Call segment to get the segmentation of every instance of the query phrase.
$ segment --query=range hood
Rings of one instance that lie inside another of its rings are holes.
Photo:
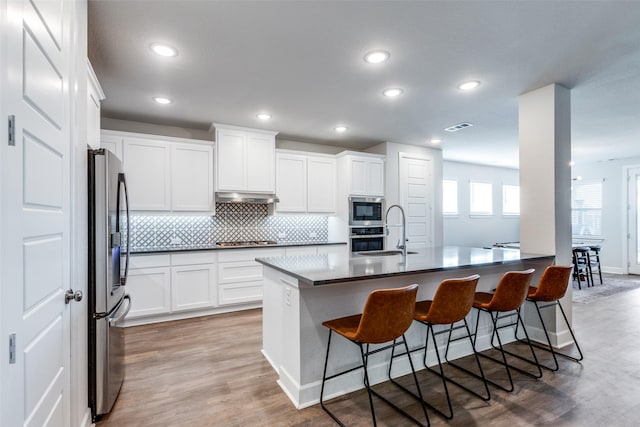
[[[250,203],[267,204],[271,204],[279,202],[279,198],[275,194],[255,193],[233,192],[216,192],[215,195],[216,202],[225,203]]]

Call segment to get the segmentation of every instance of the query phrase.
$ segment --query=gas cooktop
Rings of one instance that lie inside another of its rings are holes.
[[[251,241],[234,241],[220,242],[216,242],[216,245],[222,247],[226,247],[249,246],[261,246],[276,245],[277,242],[270,240],[255,240]]]

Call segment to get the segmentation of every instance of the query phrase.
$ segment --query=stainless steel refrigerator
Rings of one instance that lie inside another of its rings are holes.
[[[125,177],[120,160],[108,150],[103,149],[93,150],[89,149],[88,154],[88,213],[89,233],[88,258],[89,336],[89,400],[94,421],[111,410],[118,395],[124,379],[124,338],[123,321],[130,308],[131,301],[125,290],[129,263],[130,237],[129,204]]]

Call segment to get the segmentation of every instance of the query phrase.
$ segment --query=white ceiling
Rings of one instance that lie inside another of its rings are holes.
[[[280,138],[361,149],[386,141],[419,145],[436,136],[441,138],[444,159],[514,167],[518,166],[518,95],[556,82],[572,89],[572,157],[579,163],[640,155],[640,2],[636,1],[262,1],[143,1],[89,0],[89,56],[104,91],[103,113],[105,117],[207,130],[213,122],[277,130]],[[364,53],[378,47],[392,53],[388,63],[373,65],[363,62]],[[162,41],[179,49],[179,56],[165,59],[150,52],[149,44]],[[481,80],[481,87],[471,92],[461,92],[455,86],[468,79]],[[380,94],[387,87],[403,87],[402,96],[390,100]],[[444,132],[443,128],[465,121],[475,125],[455,133]],[[174,102],[166,107],[152,102],[153,95],[171,97]],[[254,116],[263,111],[271,113],[274,118],[265,124]],[[339,123],[350,127],[344,134],[337,134],[332,128]]]

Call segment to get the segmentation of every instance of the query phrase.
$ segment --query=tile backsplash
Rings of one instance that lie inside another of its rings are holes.
[[[135,213],[131,215],[131,249],[138,249],[173,246],[193,246],[210,245],[220,241],[269,240],[293,242],[312,241],[326,241],[328,237],[328,218],[324,216],[274,216],[268,214],[268,205],[243,203],[216,203],[216,216],[186,215],[152,215]]]

